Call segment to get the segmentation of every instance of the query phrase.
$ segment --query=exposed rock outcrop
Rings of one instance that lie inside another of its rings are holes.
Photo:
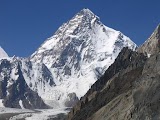
[[[109,68],[105,73],[91,88],[84,97],[81,98],[81,99],[70,112],[68,115],[68,120],[144,120],[148,119],[151,120],[155,120],[159,119],[160,115],[160,109],[159,105],[160,95],[159,89],[160,89],[160,60],[160,54],[158,50],[159,30],[159,25],[151,36],[138,50],[138,52],[134,52],[126,48],[123,49],[115,61]],[[147,57],[148,53],[152,56]],[[146,49],[147,55],[145,52]]]
[[[105,75],[98,80],[91,88],[87,93],[70,112],[68,118],[69,120],[73,119],[74,120],[82,120],[89,118],[94,115],[95,111],[96,112],[104,106],[111,102],[111,101],[131,90],[132,86],[132,82],[141,75],[142,71],[142,69],[147,58],[143,54],[139,54],[128,49],[129,48],[124,48],[119,55],[114,63],[109,68],[105,73]]]
[[[147,55],[148,57],[153,54],[158,53],[160,49],[160,24],[159,24],[152,34],[145,42],[145,43],[140,46],[137,51],[141,53],[143,53]]]
[[[0,95],[0,99],[3,99],[3,104],[5,107],[18,108],[39,109],[37,108],[48,108],[48,107],[38,95],[36,92],[31,90],[27,84],[24,78],[23,74],[21,70],[21,62],[17,60],[13,62],[4,59],[0,61]]]

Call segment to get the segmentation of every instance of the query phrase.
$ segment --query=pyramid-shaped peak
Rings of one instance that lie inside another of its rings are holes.
[[[90,9],[86,8],[84,8],[80,11],[87,13],[93,13]]]
[[[90,10],[91,9],[86,8],[82,9],[79,13],[79,14],[86,15],[92,15],[93,17],[94,13]]]

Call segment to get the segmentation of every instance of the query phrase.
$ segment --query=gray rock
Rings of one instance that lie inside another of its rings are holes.
[[[153,54],[158,53],[160,48],[160,24],[159,24],[152,34],[145,42],[145,43],[140,46],[137,51],[141,53],[143,53],[149,56]]]
[[[105,73],[91,88],[84,97],[82,97],[80,101],[73,108],[68,115],[68,120],[158,120],[160,117],[160,91],[159,93],[160,87],[160,58],[159,47],[160,29],[159,25],[154,32],[148,40],[135,52],[131,51],[126,48],[123,49],[113,64],[109,68]],[[148,54],[152,55],[147,57]]]

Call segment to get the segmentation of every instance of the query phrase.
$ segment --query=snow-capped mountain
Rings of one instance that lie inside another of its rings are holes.
[[[0,45],[0,59],[3,58],[8,58],[8,55]]]
[[[48,107],[39,96],[36,91],[34,91],[30,89],[32,86],[32,82],[29,81],[25,78],[24,73],[28,72],[26,71],[24,71],[24,67],[22,64],[26,60],[24,60],[20,58],[12,57],[14,58],[6,59],[1,59],[0,62],[0,107],[5,107],[24,108],[28,108],[32,109],[39,108],[48,108]],[[40,86],[41,82],[40,80],[38,86]],[[45,83],[45,79],[44,78],[43,83]],[[31,65],[27,67],[30,68]],[[32,80],[33,81],[36,83],[36,81]],[[27,62],[25,62],[26,64],[27,64]],[[34,76],[31,77],[34,78]],[[39,80],[38,78],[37,81]],[[29,63],[28,61],[28,65]],[[47,77],[47,74],[46,75]],[[28,76],[29,78],[29,75]],[[27,83],[28,82],[30,83]]]
[[[32,63],[40,64],[44,64],[45,67],[48,68],[48,73],[54,78],[48,78],[53,80],[52,85],[49,84],[49,82],[44,82],[47,84],[38,84],[36,89],[39,95],[45,100],[51,100],[52,103],[58,105],[58,107],[64,106],[70,106],[70,101],[76,100],[85,94],[90,87],[105,71],[112,64],[119,53],[123,47],[128,47],[134,50],[138,46],[134,43],[127,37],[122,33],[106,26],[102,23],[98,17],[88,9],[83,9],[78,13],[70,20],[66,23],[65,23],[57,30],[53,36],[49,38],[31,55],[30,59]],[[26,80],[29,80],[33,82],[32,79],[33,75],[30,75],[24,73],[26,77]],[[35,73],[38,75],[43,74],[43,71]],[[32,67],[32,74],[35,74],[34,70]],[[30,68],[28,69],[25,71],[30,71]],[[39,85],[43,86],[43,90],[40,86]],[[34,91],[33,87],[30,88]],[[37,70],[37,65],[35,65]],[[41,79],[43,81],[47,80]]]

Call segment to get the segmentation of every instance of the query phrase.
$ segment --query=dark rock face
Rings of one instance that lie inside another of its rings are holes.
[[[90,118],[93,114],[107,104],[120,95],[125,93],[132,89],[132,82],[142,74],[143,67],[145,62],[147,58],[142,54],[137,53],[132,51],[127,48],[124,48],[119,55],[115,61],[109,68],[105,73],[91,88],[87,93],[78,103],[71,111],[68,116],[68,119],[79,120]]]
[[[130,65],[131,70],[132,68],[136,68],[140,63],[141,65],[141,59],[145,59],[145,57],[141,54],[139,55],[138,53],[134,52],[131,50],[127,48],[123,48],[119,55],[118,56],[115,61],[108,69],[102,77],[98,80],[96,82],[91,88],[89,91],[94,92],[92,91],[97,91],[101,90],[104,86],[108,79],[112,78],[115,74],[122,70],[127,68]],[[139,59],[139,61],[137,61],[135,60]]]
[[[0,74],[1,72],[0,81],[0,99],[3,99],[3,103],[5,107],[18,108],[22,108],[22,106],[25,108],[29,109],[42,108],[48,108],[48,107],[38,95],[38,94],[30,89],[26,83],[21,70],[21,63],[20,61],[16,61],[11,63],[10,61],[6,60],[1,60],[0,67]]]
[[[77,102],[79,100],[75,93],[69,93],[68,96],[68,98],[65,103],[65,106],[68,107],[74,106]]]
[[[68,120],[116,120],[114,119],[123,120],[143,120],[147,119],[152,120],[156,120],[160,118],[160,109],[159,105],[160,95],[159,88],[160,90],[160,84],[159,79],[160,81],[160,55],[158,46],[159,46],[160,26],[158,26],[154,32],[148,40],[135,52],[131,51],[126,48],[123,49],[119,55],[116,60],[109,68],[105,73],[91,88],[87,93],[73,108],[68,115]],[[151,56],[146,57],[149,53]],[[146,54],[145,52],[146,49]]]
[[[55,86],[54,80],[53,79],[52,74],[49,70],[45,64],[42,64],[42,76],[43,78],[47,83],[48,81],[50,86]]]

